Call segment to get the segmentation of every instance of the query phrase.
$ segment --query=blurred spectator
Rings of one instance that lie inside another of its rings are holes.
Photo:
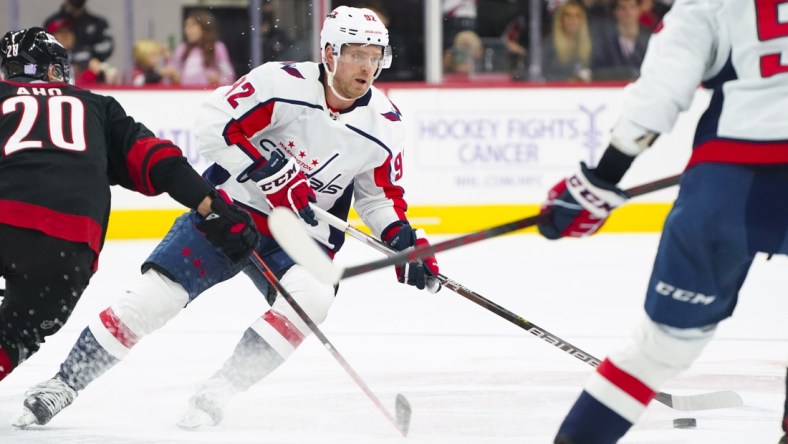
[[[614,23],[612,11],[612,0],[577,0],[584,8],[588,22],[589,32],[592,38],[600,31],[610,27]]]
[[[101,84],[116,84],[120,82],[118,70],[107,63],[101,61],[97,58],[90,58],[86,64],[82,65],[73,64],[74,74],[74,80],[76,85],[82,87],[89,87]],[[77,36],[72,23],[66,19],[55,19],[48,22],[47,31],[54,36],[69,53],[69,59],[74,57],[74,49],[76,46]]]
[[[579,2],[569,1],[559,6],[554,15],[551,35],[545,38],[543,45],[543,54],[542,74],[546,81],[590,81],[591,77],[590,65],[592,50],[592,44],[588,28],[588,19],[584,8]]]
[[[513,73],[516,78],[525,78],[527,67],[527,57],[530,46],[530,28],[531,24],[530,15],[530,6],[529,2],[522,2],[518,8],[516,14],[505,26],[501,37],[505,45],[508,57],[508,71]],[[551,18],[561,3],[556,0],[545,0],[542,6],[540,21],[541,30],[539,38],[536,42],[541,42],[548,34]]]
[[[410,80],[413,78],[413,74],[408,57],[408,52],[405,40],[402,34],[396,31],[396,26],[391,28],[391,20],[389,12],[385,7],[382,1],[367,1],[359,4],[358,7],[370,9],[377,14],[380,20],[389,32],[389,44],[392,49],[392,63],[390,67],[382,71],[378,78],[382,81]]]
[[[278,26],[278,20],[273,3],[268,2],[263,5],[262,14],[262,21],[260,27],[263,54],[262,58],[263,62],[274,61],[283,61],[282,57],[291,47],[293,43],[289,36]],[[303,60],[299,58],[293,60]]]
[[[184,41],[177,46],[170,61],[170,66],[174,69],[173,82],[185,86],[215,86],[232,84],[235,79],[235,74],[225,45],[218,39],[217,28],[214,16],[206,10],[197,10],[190,13],[183,22]]]
[[[476,32],[477,12],[477,0],[442,0],[443,20],[443,45],[444,49],[449,48],[457,34],[463,31],[468,30]]]
[[[51,34],[55,34],[53,26],[61,26],[66,22],[74,34],[74,41],[70,51],[72,65],[85,71],[91,63],[94,67],[101,62],[106,62],[113,52],[114,46],[113,39],[110,33],[108,22],[103,18],[89,13],[85,7],[86,0],[65,0],[58,12],[50,16],[44,23],[44,29]]]
[[[640,0],[615,0],[614,9],[615,25],[602,34],[600,39],[594,42],[594,55],[592,64],[595,80],[635,80],[639,75],[640,69],[651,33],[640,25]]]
[[[655,9],[655,5],[654,0],[641,0],[640,5],[640,13],[639,22],[642,27],[652,32],[656,29],[662,19],[657,15]]]
[[[148,39],[141,39],[135,42],[133,50],[134,64],[132,75],[131,84],[135,86],[156,85],[161,84],[168,80],[172,80],[175,74],[174,68],[164,65],[168,55],[167,49],[157,41]]]
[[[474,31],[466,30],[458,33],[454,38],[452,46],[444,52],[444,73],[466,76],[471,76],[481,71],[481,66],[484,49],[481,38]]]

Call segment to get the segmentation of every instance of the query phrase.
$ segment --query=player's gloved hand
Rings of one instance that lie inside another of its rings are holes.
[[[197,229],[203,233],[211,244],[225,254],[231,261],[236,262],[247,257],[257,245],[260,239],[251,216],[233,203],[223,190],[211,192],[211,212],[200,222],[196,225]]]
[[[438,263],[434,256],[428,256],[418,261],[410,262],[395,267],[396,274],[399,282],[414,286],[420,290],[425,289],[431,293],[437,293],[441,288],[440,282],[437,278],[439,271]],[[395,251],[402,251],[411,247],[428,247],[430,244],[423,229],[413,229],[407,221],[399,221],[392,224],[383,231],[381,239]]]
[[[265,194],[270,207],[285,207],[289,208],[308,224],[315,227],[318,223],[315,214],[309,203],[317,202],[315,193],[311,188],[305,175],[299,168],[294,158],[287,159],[278,151],[274,151],[269,159],[263,165],[253,164],[247,171],[248,177],[256,182]]]
[[[549,219],[545,222],[538,225],[539,232],[548,239],[557,239],[563,237],[583,237],[593,234],[602,226],[613,209],[625,203],[628,198],[625,192],[614,185],[605,182],[594,175],[593,170],[589,169],[584,162],[580,164],[580,171],[555,185],[549,192],[547,201],[542,205],[541,214],[549,213]]]

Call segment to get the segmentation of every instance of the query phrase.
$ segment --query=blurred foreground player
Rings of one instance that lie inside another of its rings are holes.
[[[156,138],[147,128],[126,114],[116,100],[69,85],[71,69],[64,48],[40,27],[7,32],[0,43],[0,72],[5,80],[0,83],[0,178],[0,273],[6,281],[5,297],[0,305],[0,380],[36,351],[47,337],[56,333],[68,319],[95,271],[106,232],[110,208],[110,185],[117,184],[146,195],[167,193],[177,201],[211,219],[200,224],[200,228],[215,245],[231,256],[247,255],[252,246],[244,240],[256,241],[257,237],[248,214],[225,201],[189,165],[179,149],[169,141]],[[47,396],[43,401],[58,403],[58,396]],[[52,387],[63,386],[53,379]]]
[[[391,57],[387,30],[371,10],[343,7],[333,10],[326,18],[320,37],[324,63],[269,62],[254,69],[231,86],[217,88],[198,112],[196,131],[199,151],[214,163],[205,176],[251,213],[262,235],[257,251],[307,314],[318,324],[325,319],[334,300],[335,288],[314,278],[283,251],[267,231],[267,215],[273,207],[287,207],[297,214],[332,257],[341,248],[345,234],[316,219],[312,204],[346,221],[352,200],[356,211],[373,233],[396,250],[427,244],[423,231],[412,228],[406,216],[407,205],[401,185],[404,132],[400,113],[385,95],[371,85],[381,71],[389,65]],[[83,332],[54,377],[78,392],[122,359],[144,337],[162,326],[207,289],[244,271],[271,305],[244,333],[230,359],[195,393],[178,425],[187,429],[220,423],[227,400],[265,377],[288,359],[311,331],[285,300],[280,298],[249,259],[233,264],[218,256],[193,227],[194,214],[180,216],[144,264],[144,276],[118,300],[105,310]],[[399,282],[434,291],[440,288],[437,262],[432,258],[396,269]],[[35,417],[35,424],[44,424],[68,404],[64,404]],[[37,397],[34,386],[27,402]]]
[[[732,314],[742,285],[756,253],[783,254],[788,253],[788,113],[788,24],[778,21],[777,2],[741,0],[678,0],[664,19],[664,28],[651,39],[639,80],[627,88],[621,119],[613,129],[611,143],[595,169],[582,164],[579,171],[552,189],[542,209],[553,217],[538,229],[549,239],[587,236],[598,230],[612,210],[626,201],[624,193],[616,186],[636,156],[650,146],[658,134],[672,130],[679,113],[689,107],[699,83],[713,91],[711,102],[697,125],[693,152],[681,181],[679,194],[665,224],[645,300],[646,317],[625,348],[609,355],[597,369],[561,425],[554,443],[569,444],[600,444],[616,442],[631,428],[666,381],[689,367],[712,338],[718,323]]]

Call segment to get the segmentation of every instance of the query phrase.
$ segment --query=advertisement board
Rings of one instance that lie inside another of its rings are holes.
[[[522,217],[537,211],[549,187],[577,169],[580,161],[594,166],[609,143],[609,132],[619,115],[623,93],[622,87],[594,87],[428,88],[394,88],[387,88],[388,95],[402,112],[407,141],[404,168],[409,214],[413,221],[433,233],[462,233]],[[181,147],[190,163],[202,171],[209,163],[198,155],[192,129],[197,110],[210,92],[167,90],[123,90],[110,92],[129,113],[148,126],[157,136],[171,140]],[[694,126],[709,100],[708,92],[699,90],[690,109],[682,114],[674,131],[660,136],[654,146],[638,158],[621,183],[626,187],[680,173],[689,157]],[[165,233],[172,219],[182,210],[167,196],[148,198],[113,186],[113,222],[109,235],[122,238],[156,237]],[[659,229],[677,190],[672,189],[644,196],[617,212],[606,228],[612,231],[654,231]]]

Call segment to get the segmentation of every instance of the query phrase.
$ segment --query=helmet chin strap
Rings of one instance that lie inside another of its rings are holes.
[[[327,82],[333,94],[342,100],[348,101],[352,100],[356,100],[364,96],[366,92],[365,93],[353,98],[347,98],[340,94],[335,88],[333,84],[334,78],[335,73],[339,62],[338,57],[335,57],[334,62],[334,69],[330,70],[328,67],[327,62],[323,62],[327,75]]]

